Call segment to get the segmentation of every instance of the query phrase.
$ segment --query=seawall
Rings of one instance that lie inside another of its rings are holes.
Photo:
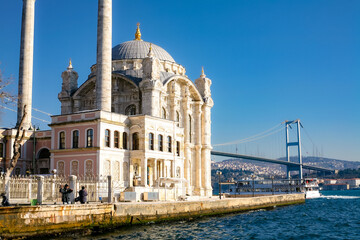
[[[304,203],[305,199],[304,194],[287,194],[283,195],[262,196],[250,198],[210,199],[198,201],[168,202],[151,202],[129,203],[70,205],[53,205],[31,206],[9,207],[0,207],[0,236],[3,238],[11,238],[31,236],[51,235],[59,233],[86,229],[89,232],[114,227],[118,227],[135,224],[142,224],[150,221],[154,222],[184,219],[189,219],[202,216],[238,212],[270,207]]]

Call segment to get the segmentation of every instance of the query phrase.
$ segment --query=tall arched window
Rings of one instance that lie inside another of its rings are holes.
[[[119,133],[120,132],[116,131],[114,133],[114,146],[115,148],[119,148]]]
[[[78,130],[74,130],[73,132],[72,145],[73,148],[78,148],[79,146],[79,132]]]
[[[167,139],[167,144],[168,152],[170,152],[171,154],[172,150],[172,140],[171,136],[168,136]]]
[[[162,111],[162,118],[165,119],[167,118],[167,115],[166,110],[163,106]]]
[[[4,144],[2,143],[0,143],[0,157],[4,157]]]
[[[86,145],[88,147],[93,147],[93,129],[89,129],[87,130]]]
[[[180,115],[178,111],[176,111],[176,117],[177,125],[179,128],[180,124]]]
[[[189,117],[189,134],[188,132],[189,136],[189,141],[191,144],[192,140],[192,118],[190,114]]]
[[[125,115],[136,115],[136,107],[133,103],[132,105],[129,105],[125,110]]]
[[[163,151],[163,135],[158,135],[158,149],[159,151]]]
[[[127,146],[128,146],[127,141],[128,143],[127,133],[125,132],[123,132],[123,149],[128,149]]]
[[[180,156],[180,143],[178,140],[176,143],[176,150],[177,156]]]
[[[139,137],[138,133],[133,133],[132,138],[132,149],[135,150],[139,150]]]
[[[110,130],[106,129],[105,132],[105,145],[106,147],[110,147]]]
[[[154,150],[154,134],[153,133],[149,133],[149,150]]]
[[[61,133],[60,131],[59,138],[59,149],[65,149],[65,133],[63,130]]]

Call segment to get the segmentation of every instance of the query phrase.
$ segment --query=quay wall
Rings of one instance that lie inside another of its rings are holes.
[[[112,204],[58,205],[27,206],[13,207],[0,207],[0,235],[3,239],[20,237],[33,236],[55,235],[65,232],[72,232],[80,230],[84,233],[90,233],[94,231],[105,231],[110,228],[118,227],[135,224],[143,224],[150,221],[155,222],[182,219],[190,219],[203,216],[245,211],[263,208],[270,208],[276,206],[281,206],[302,203],[306,202],[304,194],[287,194],[285,195],[278,195],[254,197],[250,198],[210,199],[198,201],[166,202],[116,203]]]

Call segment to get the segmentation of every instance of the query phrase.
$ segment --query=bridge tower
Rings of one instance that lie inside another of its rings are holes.
[[[289,163],[290,161],[290,152],[289,154],[290,147],[294,146],[298,148],[298,161],[300,165],[295,169],[295,167],[287,166],[287,178],[289,179],[291,178],[290,173],[290,171],[298,171],[300,179],[304,179],[303,178],[302,161],[301,148],[300,125],[302,128],[302,126],[299,119],[291,121],[285,121],[286,143],[286,158]],[[293,128],[291,126],[292,124],[296,124],[297,128],[297,141],[291,142],[289,142],[289,128]]]

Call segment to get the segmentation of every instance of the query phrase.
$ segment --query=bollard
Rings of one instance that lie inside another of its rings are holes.
[[[37,194],[37,203],[41,205],[43,201],[43,197],[44,189],[43,190],[44,177],[42,176],[37,176],[38,189]]]
[[[108,178],[108,203],[111,203],[112,201],[113,196],[112,187],[112,178],[110,174],[107,178]]]
[[[70,175],[69,178],[69,183],[70,181],[69,185],[70,189],[71,189],[74,191],[70,193],[70,200],[73,205],[75,202],[75,196],[77,192],[77,183],[76,185],[77,180],[77,176],[74,175]]]

